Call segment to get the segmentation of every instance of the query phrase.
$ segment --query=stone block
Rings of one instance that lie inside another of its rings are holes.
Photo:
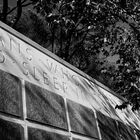
[[[66,113],[64,101],[62,97],[47,90],[37,86],[30,83],[26,82],[25,87],[26,91],[27,105],[27,118],[32,120],[35,121],[46,124],[50,125],[64,129],[67,129],[67,124]]]
[[[69,140],[68,136],[61,135],[59,134],[53,133],[38,129],[34,128],[28,128],[28,140]]]
[[[83,139],[76,138],[72,138],[72,140],[81,140]]]
[[[84,140],[86,139],[85,138],[72,138],[72,140]],[[93,138],[91,139],[88,139],[90,140],[100,140],[96,138],[95,139]],[[88,140],[87,138],[86,140]]]
[[[119,133],[117,128],[117,124],[116,124],[115,120],[114,120],[111,118],[106,116],[99,112],[97,112],[97,117],[100,130],[101,134],[103,140],[120,140],[119,137]]]
[[[20,80],[16,77],[12,75],[0,70],[0,111],[18,116],[21,116],[22,112],[21,105],[21,84]]]
[[[134,130],[130,127],[120,122],[118,122],[118,126],[120,134],[123,140],[136,140],[134,132]]]
[[[0,140],[23,140],[23,130],[22,126],[21,126],[18,124],[10,122],[0,119]]]
[[[98,138],[98,133],[97,129],[96,122],[94,114],[94,112],[90,109],[86,107],[72,101],[68,100],[67,101],[68,105],[68,109],[70,121],[70,123],[72,131],[78,133],[89,136],[89,137],[93,137]]]
[[[136,132],[136,134],[138,138],[138,140],[140,140],[140,130],[135,130]]]

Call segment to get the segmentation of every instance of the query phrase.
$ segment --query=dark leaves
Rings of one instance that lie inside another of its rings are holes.
[[[117,105],[116,104],[115,109],[120,109],[121,110],[127,108],[128,102],[125,102],[121,105]]]

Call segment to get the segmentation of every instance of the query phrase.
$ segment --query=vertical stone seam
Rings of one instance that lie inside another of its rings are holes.
[[[99,126],[97,115],[95,109],[92,109],[94,113],[96,122],[97,129],[99,138],[99,140],[102,140],[101,132]]]
[[[66,117],[67,121],[68,131],[70,136],[70,140],[72,140],[71,128],[69,115],[67,103],[67,100],[64,96],[64,100],[66,112]]]
[[[117,127],[117,132],[118,130],[120,140],[124,140],[122,138],[122,136],[119,129],[119,125],[117,120],[115,120]]]
[[[28,133],[26,120],[27,116],[27,112],[26,103],[26,95],[25,86],[25,82],[22,78],[21,82],[22,84],[22,105],[23,109],[22,107],[23,113],[23,119],[25,123],[24,126],[24,140],[28,140]]]
[[[134,133],[136,140],[138,140],[138,137],[135,130],[134,129]]]

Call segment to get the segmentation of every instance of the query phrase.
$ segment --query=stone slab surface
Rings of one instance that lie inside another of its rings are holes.
[[[98,133],[97,129],[96,122],[94,114],[94,112],[90,109],[86,107],[72,101],[68,100],[67,101],[68,105],[68,109],[70,121],[70,123],[72,131],[78,133],[89,136],[89,137],[93,137],[98,138]]]
[[[98,122],[101,134],[103,140],[121,140],[119,138],[119,134],[116,122],[114,122],[116,121],[106,116],[99,112],[97,112],[97,114]]]
[[[88,138],[90,139],[86,138],[87,139],[83,138],[72,138],[72,140],[100,140],[96,138],[95,139],[93,138]]]
[[[21,116],[21,111],[22,113],[21,108],[21,84],[20,80],[16,77],[12,75],[0,70],[0,111],[7,113],[9,113],[17,116]]]
[[[68,136],[61,135],[59,134],[53,133],[38,129],[32,128],[28,128],[28,140],[69,140]]]
[[[26,91],[27,103],[27,115],[28,119],[32,119],[31,120],[46,124],[58,127],[63,129],[67,129],[67,125],[66,114],[65,108],[64,101],[62,97],[56,94],[49,92],[49,91],[37,86],[30,83],[26,82],[25,87]]]
[[[23,140],[23,128],[19,125],[15,123],[10,122],[0,119],[0,140]]]
[[[83,139],[77,138],[72,138],[72,140],[84,140],[84,137]]]
[[[138,140],[140,140],[140,130],[135,130],[136,132],[136,134],[138,138]]]
[[[118,125],[119,131],[123,140],[136,140],[135,135],[133,129],[128,126],[123,124],[124,123],[118,122]]]

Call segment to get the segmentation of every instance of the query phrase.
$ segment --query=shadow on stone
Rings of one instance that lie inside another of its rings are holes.
[[[19,125],[15,123],[10,122],[0,119],[0,140],[23,140],[23,128]]]

